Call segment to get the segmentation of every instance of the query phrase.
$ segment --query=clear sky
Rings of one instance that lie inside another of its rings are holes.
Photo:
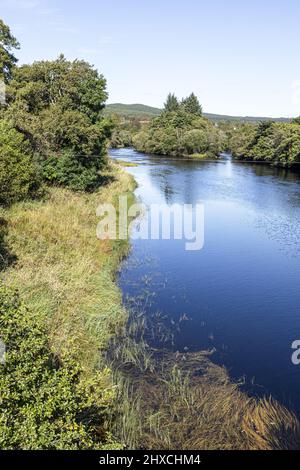
[[[97,0],[0,0],[0,16],[10,27],[23,46],[18,55],[21,64],[45,58],[56,58],[61,51],[69,58],[84,58],[95,65],[108,80],[109,102],[140,103],[161,107],[168,92],[175,92],[180,98],[194,91],[198,96],[206,112],[237,115],[282,116],[300,115],[300,60],[299,56],[300,34],[300,0]]]

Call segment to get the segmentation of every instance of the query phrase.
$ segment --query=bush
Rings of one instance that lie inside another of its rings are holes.
[[[250,123],[233,123],[235,124],[228,128],[230,129],[226,129],[226,134],[228,137],[227,149],[232,152],[233,157],[238,158],[242,158],[245,154],[248,147],[253,140],[257,129],[257,125]]]
[[[111,141],[110,139],[110,144],[112,148],[118,148],[131,147],[132,143],[132,133],[128,130],[124,130],[117,128],[116,128],[112,134]]]
[[[63,154],[58,156],[54,155],[45,159],[39,159],[43,178],[47,182],[68,187],[73,190],[78,191],[91,191],[98,187],[102,180],[100,173],[101,168],[103,168],[104,163],[103,159],[96,156],[76,156],[72,151],[64,151]]]
[[[32,157],[29,145],[22,134],[15,130],[9,122],[5,120],[0,120],[0,204],[8,204],[29,197],[36,195],[40,185],[40,179],[38,176],[37,168],[32,161]]]
[[[183,144],[188,154],[199,153],[205,153],[208,149],[209,146],[207,134],[202,130],[194,129],[189,131],[188,131],[184,134],[183,139]]]
[[[1,338],[6,346],[5,364],[0,364],[0,449],[78,449],[101,448],[102,444],[101,439],[106,438],[102,428],[103,413],[111,397],[103,388],[103,372],[89,380],[81,381],[82,370],[71,358],[65,360],[63,364],[51,352],[48,345],[46,332],[40,320],[32,315],[20,301],[17,294],[0,285],[0,324]]]

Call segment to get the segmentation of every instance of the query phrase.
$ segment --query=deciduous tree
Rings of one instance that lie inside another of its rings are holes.
[[[0,80],[3,80],[6,84],[11,79],[12,71],[14,67],[17,62],[17,59],[14,54],[14,50],[19,49],[20,45],[16,38],[12,34],[9,27],[0,19]]]

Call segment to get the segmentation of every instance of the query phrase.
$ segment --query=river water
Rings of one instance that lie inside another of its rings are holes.
[[[204,247],[198,251],[186,251],[184,240],[132,240],[132,250],[121,271],[119,281],[125,299],[147,299],[143,306],[147,316],[160,311],[170,325],[178,325],[172,347],[176,351],[193,351],[216,348],[212,360],[227,367],[231,377],[240,381],[245,389],[255,394],[271,394],[290,407],[300,411],[300,366],[293,365],[291,344],[300,337],[300,172],[276,169],[266,165],[232,162],[229,156],[224,155],[222,160],[214,162],[189,161],[141,154],[131,149],[119,149],[110,151],[111,157],[139,164],[125,169],[135,177],[138,184],[136,195],[146,204],[204,204]],[[143,217],[136,225],[137,232],[144,223]]]

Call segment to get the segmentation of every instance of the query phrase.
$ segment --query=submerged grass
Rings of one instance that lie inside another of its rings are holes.
[[[156,316],[154,325],[147,325],[145,320],[131,320],[126,332],[120,337],[113,340],[109,354],[109,360],[113,369],[118,371],[114,378],[118,388],[119,398],[115,409],[108,424],[129,448],[194,450],[217,449],[246,450],[300,449],[300,426],[297,417],[280,404],[271,398],[253,398],[240,391],[239,385],[231,381],[225,368],[216,365],[210,360],[211,350],[195,353],[173,353],[163,347],[156,349],[150,346],[145,339],[148,330],[149,337],[153,336],[153,330],[158,328],[158,317]],[[128,348],[135,351],[134,356],[130,356],[130,360],[124,360],[128,355]]]

